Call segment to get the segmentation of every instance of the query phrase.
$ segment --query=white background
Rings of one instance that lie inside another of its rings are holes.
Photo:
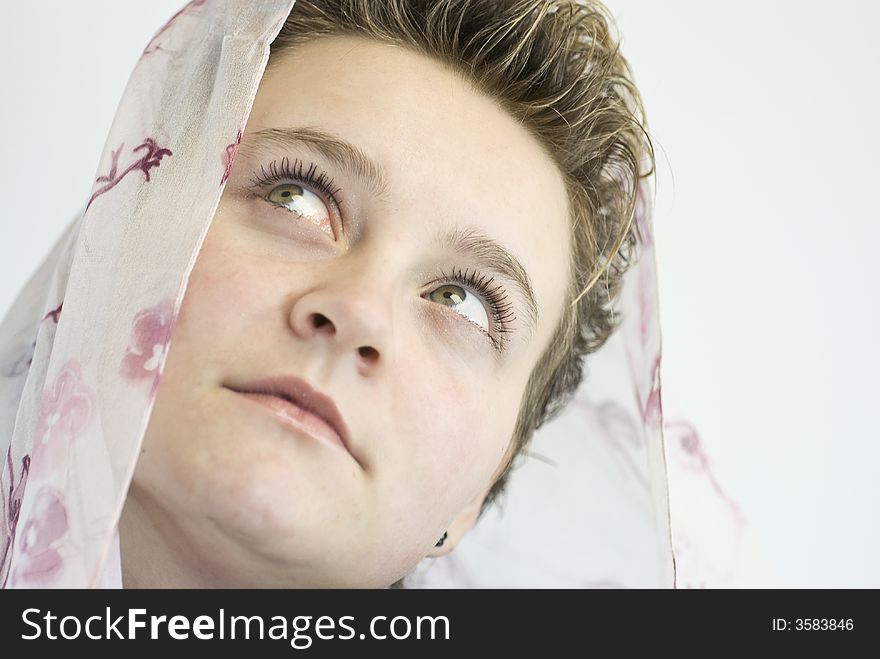
[[[835,3],[743,0],[736,2],[607,0],[623,35],[623,46],[645,100],[658,159],[657,239],[664,346],[663,381],[666,412],[682,412],[697,426],[723,487],[740,503],[785,587],[880,587],[880,524],[880,445],[877,428],[880,316],[875,288],[880,282],[880,214],[874,189],[880,176],[876,154],[880,145],[878,4],[849,0]],[[0,314],[4,314],[63,227],[88,197],[105,139],[131,69],[153,33],[184,4],[183,0],[120,1],[98,0],[46,0],[40,3],[0,3],[1,122],[4,156],[0,162]]]

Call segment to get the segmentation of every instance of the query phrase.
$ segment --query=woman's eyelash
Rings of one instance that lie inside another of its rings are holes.
[[[298,158],[294,158],[292,167],[288,157],[284,156],[281,161],[275,160],[268,164],[268,172],[265,165],[261,165],[260,172],[254,172],[251,178],[252,183],[259,188],[283,180],[292,180],[313,188],[322,193],[339,209],[342,205],[339,195],[341,188],[335,186],[333,179],[324,172],[318,169],[317,164],[311,163],[304,173],[304,162]]]
[[[492,340],[493,345],[498,352],[502,352],[505,348],[507,339],[505,335],[511,331],[510,325],[515,319],[512,302],[510,304],[502,285],[492,286],[495,277],[486,278],[486,276],[467,269],[463,272],[455,267],[450,275],[442,274],[441,280],[452,281],[474,290],[482,296],[489,304],[493,318],[495,331],[494,335],[475,323],[472,323]]]

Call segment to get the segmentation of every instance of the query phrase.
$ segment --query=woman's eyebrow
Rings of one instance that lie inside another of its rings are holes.
[[[382,167],[356,146],[337,136],[316,128],[307,127],[263,128],[243,137],[240,147],[243,151],[259,152],[276,146],[291,149],[306,147],[320,154],[344,171],[366,182],[371,192],[381,199],[387,199],[389,187]],[[527,314],[527,325],[530,334],[537,330],[538,309],[531,281],[521,262],[502,244],[473,227],[446,225],[435,237],[435,247],[444,250],[451,250],[462,254],[485,270],[495,274],[513,284],[524,304]]]
[[[532,285],[526,270],[518,259],[501,244],[474,227],[461,227],[454,225],[446,225],[435,237],[435,247],[442,249],[449,249],[463,254],[484,269],[497,275],[512,283],[518,291],[526,307],[529,335],[537,330],[538,310]]]
[[[387,197],[389,187],[382,167],[356,146],[336,136],[319,129],[307,127],[291,127],[287,128],[267,128],[245,135],[239,147],[245,151],[257,152],[276,146],[287,148],[297,148],[306,147],[320,154],[347,173],[367,182],[371,192],[378,198],[383,199]]]

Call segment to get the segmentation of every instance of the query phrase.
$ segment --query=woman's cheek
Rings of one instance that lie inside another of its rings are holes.
[[[431,436],[430,450],[420,456],[414,456],[412,464],[418,464],[422,472],[412,486],[424,494],[426,506],[442,501],[454,508],[463,506],[468,502],[473,491],[478,490],[491,473],[493,467],[491,457],[494,451],[490,444],[492,440],[491,434],[487,432],[487,419],[477,406],[462,405],[445,418],[445,423],[434,424],[435,428],[443,430]]]

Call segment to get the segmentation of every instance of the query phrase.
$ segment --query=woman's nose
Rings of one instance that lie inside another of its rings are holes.
[[[387,281],[383,284],[378,276],[366,277],[363,269],[343,268],[337,262],[324,278],[317,281],[296,300],[291,311],[290,324],[295,333],[302,339],[312,345],[315,351],[328,351],[327,358],[345,358],[350,355],[357,361],[359,368],[376,369],[381,362],[388,360],[390,348],[392,308],[392,299]]]

